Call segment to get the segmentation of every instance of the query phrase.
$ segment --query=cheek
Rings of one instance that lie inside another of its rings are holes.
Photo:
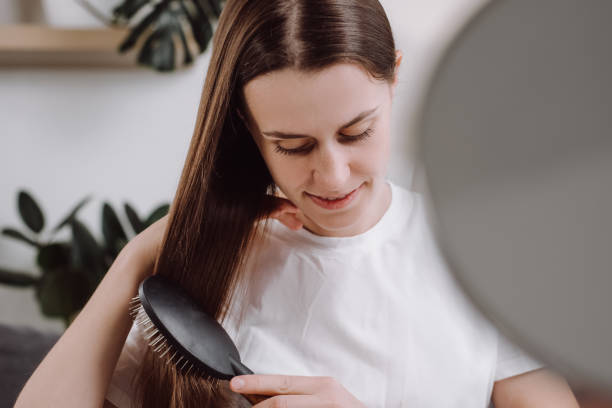
[[[354,170],[370,174],[384,175],[390,158],[390,141],[388,128],[380,128],[376,137],[368,141],[359,152],[358,168]]]
[[[387,143],[381,141],[377,143],[372,143],[359,154],[359,159],[355,161],[352,170],[357,173],[373,175],[380,175],[385,173],[387,164],[389,157],[389,148]]]
[[[377,158],[379,168],[386,172],[386,168],[390,159],[391,151],[391,143],[390,120],[390,114],[391,113],[387,112],[387,117],[385,121],[384,129],[382,129],[381,140],[377,144],[375,153]]]

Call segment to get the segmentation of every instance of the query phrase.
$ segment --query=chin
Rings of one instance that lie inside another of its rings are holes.
[[[354,228],[358,221],[354,215],[350,214],[346,214],[343,216],[339,214],[335,214],[327,217],[315,217],[317,216],[310,217],[310,220],[316,224],[318,228],[330,232],[336,232],[341,233],[349,229]]]

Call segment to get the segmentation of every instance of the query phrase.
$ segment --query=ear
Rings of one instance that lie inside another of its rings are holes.
[[[401,50],[396,50],[395,70],[394,75],[394,80],[392,85],[394,89],[395,88],[398,82],[399,73],[399,69],[403,58],[403,54]]]

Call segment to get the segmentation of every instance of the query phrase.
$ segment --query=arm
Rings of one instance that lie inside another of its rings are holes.
[[[551,371],[546,369],[539,369],[519,375],[495,382],[492,396],[492,400],[496,408],[580,408],[568,384],[563,378]]]
[[[136,296],[139,283],[152,271],[154,256],[157,252],[165,226],[166,218],[164,217],[132,240],[121,252],[83,309],[38,366],[23,388],[15,404],[15,408],[30,408],[55,406],[68,408],[73,407],[102,407],[111,378],[132,322],[128,313],[129,303],[132,297]]]

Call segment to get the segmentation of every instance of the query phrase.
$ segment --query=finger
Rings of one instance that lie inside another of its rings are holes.
[[[275,198],[275,208],[270,215],[275,214],[288,212],[291,213],[296,213],[298,210],[297,206],[295,206],[292,202],[287,199],[279,198]]]
[[[230,387],[234,392],[263,395],[280,395],[295,394],[300,395],[315,394],[330,385],[332,379],[327,377],[296,376],[276,375],[261,375],[246,375],[234,377],[230,383]]]
[[[289,200],[285,198],[278,197],[270,195],[265,196],[264,208],[265,206],[264,216],[268,216],[273,213],[280,210],[291,208],[297,209],[293,203]]]
[[[255,405],[267,399],[271,398],[271,396],[266,396],[251,394],[241,394],[253,405]]]
[[[302,221],[298,218],[296,214],[288,213],[283,213],[279,215],[274,217],[272,217],[277,219],[283,224],[287,227],[293,230],[298,230],[303,227],[303,225]]]
[[[299,209],[289,200],[276,197],[272,197],[275,202],[275,209],[269,215],[270,219],[271,218],[277,219],[287,227],[293,230],[298,230],[303,227],[303,223],[298,216]]]
[[[328,406],[329,405],[324,405],[322,400],[316,396],[310,395],[280,395],[265,400],[253,406],[253,408],[274,408],[278,407],[297,408],[308,408]]]

